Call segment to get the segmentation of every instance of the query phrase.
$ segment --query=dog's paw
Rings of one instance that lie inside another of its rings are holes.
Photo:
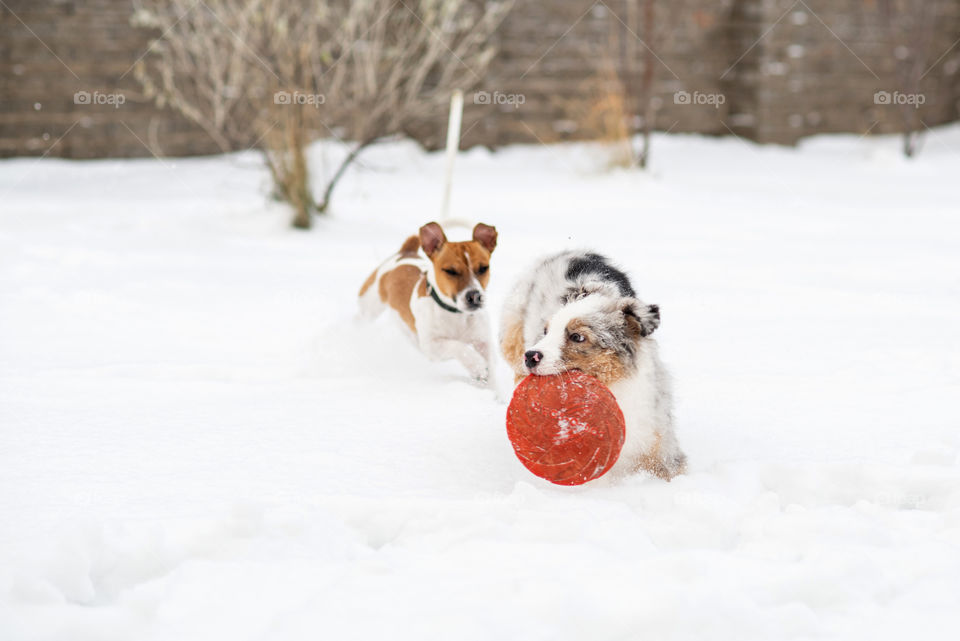
[[[472,378],[477,382],[486,383],[490,380],[490,369],[485,365],[481,367],[469,367],[468,369]]]

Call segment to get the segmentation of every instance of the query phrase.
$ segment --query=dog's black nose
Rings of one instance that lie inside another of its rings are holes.
[[[539,364],[543,357],[542,352],[533,350],[525,352],[525,363],[527,368],[533,369]]]
[[[467,305],[470,309],[478,309],[482,306],[483,300],[482,293],[478,290],[471,290],[466,293],[465,298]]]

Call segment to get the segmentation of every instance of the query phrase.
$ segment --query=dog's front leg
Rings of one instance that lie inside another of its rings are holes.
[[[431,359],[440,360],[456,359],[464,366],[473,377],[479,380],[487,380],[489,373],[488,361],[474,346],[454,339],[440,338],[421,339],[421,348]]]
[[[471,343],[476,351],[484,360],[487,372],[487,376],[483,378],[493,387],[495,386],[494,379],[493,377],[495,369],[493,365],[493,354],[491,345],[488,341],[481,340]]]

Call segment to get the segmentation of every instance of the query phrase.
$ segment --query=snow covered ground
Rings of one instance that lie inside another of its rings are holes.
[[[960,127],[938,130],[916,161],[902,160],[897,138],[818,137],[796,150],[685,136],[657,137],[652,174],[604,169],[604,150],[590,145],[471,150],[458,159],[453,200],[457,215],[494,224],[500,231],[490,291],[494,313],[513,279],[538,254],[566,247],[594,246],[627,266],[646,301],[660,303],[664,322],[657,335],[677,383],[678,436],[690,459],[690,472],[669,484],[640,475],[613,487],[560,489],[530,476],[514,457],[502,424],[510,388],[505,364],[497,391],[474,386],[456,363],[428,363],[386,316],[369,327],[355,322],[355,292],[370,270],[438,210],[443,159],[403,142],[372,150],[337,193],[334,213],[309,234],[287,229],[287,212],[265,199],[267,179],[254,154],[195,159],[79,162],[21,159],[0,161],[0,639],[11,641],[415,639],[419,640],[836,639],[954,638],[960,621],[960,331],[960,219],[958,213]],[[313,155],[318,173],[336,160],[336,151],[316,148]]]

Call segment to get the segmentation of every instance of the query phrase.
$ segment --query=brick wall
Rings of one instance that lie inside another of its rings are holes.
[[[603,135],[597,124],[611,94],[625,99],[627,113],[640,113],[646,52],[638,36],[654,50],[652,120],[658,130],[726,135],[732,133],[758,141],[791,144],[803,137],[822,132],[898,132],[903,123],[897,107],[875,104],[876,91],[898,91],[895,48],[880,20],[875,0],[659,0],[654,4],[656,29],[644,29],[643,0],[519,0],[497,35],[500,52],[479,91],[502,104],[482,104],[484,94],[467,93],[464,146],[522,141],[553,141]],[[4,0],[8,10],[0,6],[0,156],[48,154],[76,158],[211,153],[217,149],[204,133],[168,110],[160,110],[140,97],[130,68],[148,46],[148,34],[130,27],[131,0]],[[928,44],[934,64],[921,86],[927,101],[919,112],[928,126],[960,119],[960,0],[928,0],[937,4],[938,21]],[[125,104],[75,104],[74,93],[87,90],[93,102],[121,92]],[[445,122],[417,133],[429,147],[441,144]],[[688,103],[675,99],[678,91],[690,95]]]
[[[762,63],[767,73],[754,81],[752,90],[759,95],[758,126],[753,136],[762,141],[792,142],[804,136],[822,132],[885,133],[900,131],[903,123],[900,109],[893,105],[876,104],[875,95],[879,90],[891,93],[903,90],[896,73],[897,45],[881,21],[875,0],[807,0],[802,5],[786,0],[773,0],[764,4],[762,21],[767,24],[784,16],[762,44]],[[937,21],[934,31],[927,40],[928,71],[919,88],[926,102],[918,112],[928,126],[954,121],[960,116],[960,3],[953,0],[924,0],[936,7]]]
[[[0,156],[48,154],[76,158],[144,156],[155,154],[180,155],[214,152],[215,148],[204,133],[168,111],[162,111],[140,97],[131,67],[149,43],[145,33],[130,28],[131,0],[3,0],[7,8],[0,6]],[[98,97],[122,93],[125,101],[122,105],[93,104],[95,91]],[[75,104],[74,93],[86,90],[91,96],[91,104]]]
[[[825,132],[888,133],[902,130],[903,123],[897,107],[874,104],[877,90],[898,91],[895,49],[880,18],[875,0],[675,0],[655,3],[655,23],[664,24],[665,36],[654,30],[654,99],[660,106],[653,115],[656,129],[722,135],[733,133],[756,141],[793,144],[802,137]],[[590,100],[590,80],[613,53],[621,76],[628,79],[642,74],[643,50],[632,33],[647,41],[638,0],[546,3],[521,0],[501,32],[501,53],[486,86],[525,95],[526,101],[516,109],[506,104],[490,114],[474,107],[472,116],[481,119],[466,142],[475,143],[590,136],[564,106],[577,98]],[[921,86],[928,102],[919,111],[928,126],[960,119],[960,0],[926,0],[937,4],[938,21],[927,52],[933,64]],[[706,100],[719,93],[723,104],[676,104],[674,97],[679,90]],[[626,69],[622,58],[641,60],[638,68]],[[633,42],[633,54],[615,55]]]

